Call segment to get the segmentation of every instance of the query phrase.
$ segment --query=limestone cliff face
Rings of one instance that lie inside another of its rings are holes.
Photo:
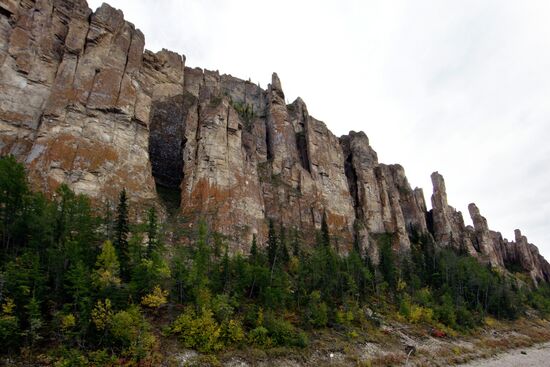
[[[63,183],[99,202],[115,202],[119,191],[124,187],[130,192],[136,208],[153,205],[177,217],[182,226],[192,227],[198,218],[206,218],[214,230],[224,235],[233,252],[247,252],[254,235],[262,242],[266,240],[268,219],[302,232],[306,243],[313,242],[323,220],[327,221],[335,245],[342,252],[348,251],[354,241],[362,246],[374,262],[378,261],[378,237],[389,232],[395,252],[406,254],[410,249],[412,237],[419,235],[431,236],[438,245],[464,251],[495,267],[520,269],[530,274],[534,280],[550,280],[550,266],[518,230],[514,241],[506,241],[499,233],[491,231],[475,205],[468,207],[475,227],[465,226],[462,215],[448,204],[443,176],[433,173],[432,209],[428,213],[422,189],[411,189],[402,166],[381,164],[363,132],[352,132],[339,138],[333,135],[322,122],[312,117],[301,98],[287,106],[281,82],[275,73],[267,90],[249,82],[213,71],[186,67],[184,56],[165,50],[155,53],[144,50],[144,35],[124,19],[122,13],[105,4],[92,13],[84,0],[0,0],[0,155],[12,154],[27,165],[33,185],[49,193]]]
[[[100,199],[115,198],[118,191],[124,186],[136,195],[136,201],[151,202],[157,198],[148,155],[150,93],[143,85],[142,79],[144,36],[131,24],[124,21],[122,12],[104,5],[93,14],[84,1],[0,1],[0,94],[0,154],[13,154],[27,164],[33,184],[46,191],[54,190],[63,181],[75,190]]]

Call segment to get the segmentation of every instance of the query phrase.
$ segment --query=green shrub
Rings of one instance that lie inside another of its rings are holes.
[[[222,341],[225,346],[233,345],[242,343],[245,338],[245,333],[242,326],[241,322],[231,319],[232,320],[227,320],[222,323],[220,337]]]
[[[409,300],[406,296],[405,298],[401,300],[399,308],[399,313],[404,317],[407,319],[410,319],[411,315],[411,305]]]
[[[109,353],[109,352],[103,349],[104,350],[100,350],[89,352],[88,355],[89,365],[96,367],[109,367],[115,365],[117,358]]]
[[[10,315],[4,315],[0,317],[0,345],[2,345],[2,352],[7,352],[11,349],[16,347],[19,342],[20,333],[19,329],[18,320],[16,316]]]
[[[88,360],[82,353],[82,352],[77,349],[60,349],[58,357],[54,364],[54,367],[86,367],[90,365]]]
[[[111,319],[110,328],[110,332],[114,340],[115,344],[122,348],[122,354],[137,361],[143,360],[151,357],[154,348],[156,344],[156,337],[150,331],[150,326],[137,306],[132,306],[126,310],[115,313]]]
[[[321,293],[318,291],[313,291],[310,295],[308,305],[305,314],[305,322],[309,325],[315,327],[325,327],[328,322],[328,308],[325,302],[321,301]]]
[[[447,293],[442,298],[442,304],[436,308],[436,312],[437,318],[440,322],[452,328],[456,327],[456,317],[455,308],[451,298]]]
[[[214,297],[211,302],[213,312],[216,318],[220,322],[230,319],[234,313],[234,308],[231,304],[229,298],[226,294],[219,294]]]
[[[355,316],[353,310],[346,306],[341,306],[335,311],[334,318],[336,323],[342,325],[346,326],[350,326],[353,322],[355,320]]]
[[[192,307],[188,307],[175,321],[172,326],[171,332],[179,337],[185,347],[196,349],[201,352],[207,353],[221,350],[224,345],[221,339],[221,334],[222,330],[220,326],[213,317],[212,311],[208,309],[204,309],[200,315],[196,314]]]
[[[274,343],[280,346],[289,346],[304,347],[308,345],[307,337],[304,332],[300,330],[295,327],[289,322],[283,319],[276,318],[271,316],[265,318],[264,324],[268,331],[270,336]]]
[[[248,340],[250,344],[260,347],[268,347],[272,346],[273,342],[269,336],[269,332],[266,328],[262,326],[258,326],[250,331],[248,334]]]

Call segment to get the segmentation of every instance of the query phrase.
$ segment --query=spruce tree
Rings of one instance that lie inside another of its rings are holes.
[[[322,245],[328,247],[330,246],[330,235],[326,217],[326,213],[325,212],[322,218],[321,229],[321,237]]]
[[[223,292],[226,293],[229,291],[230,287],[230,263],[228,251],[228,247],[226,244],[224,255],[221,264],[221,280]]]
[[[24,198],[28,191],[25,174],[24,166],[18,163],[12,155],[0,158],[0,232],[2,243],[4,250],[8,249],[13,242],[12,234],[13,228],[18,218],[20,218],[22,213]]]
[[[397,284],[397,270],[395,264],[395,258],[392,247],[392,240],[391,235],[387,234],[381,238],[380,253],[380,263],[379,267],[385,280],[391,287],[395,289]]]
[[[119,203],[117,208],[116,235],[115,244],[118,258],[120,262],[121,278],[126,281],[129,279],[130,271],[129,267],[130,258],[128,240],[129,229],[128,210],[127,196],[125,188],[120,192]]]
[[[252,244],[251,246],[250,253],[250,257],[253,263],[255,263],[257,262],[258,254],[257,241],[256,234],[253,234]]]
[[[297,228],[293,228],[292,233],[292,244],[293,256],[298,257],[300,257],[301,251],[301,238],[299,230]]]
[[[274,267],[277,259],[278,245],[277,236],[275,230],[274,224],[272,219],[269,220],[268,239],[268,244],[267,248],[268,252],[268,259],[270,268]]]
[[[120,284],[119,271],[120,267],[115,250],[110,241],[106,240],[102,245],[101,252],[98,256],[95,264],[96,269],[92,275],[93,284],[98,288],[103,289],[110,287],[117,286]]]
[[[280,228],[279,245],[279,251],[281,262],[281,263],[285,265],[289,263],[290,257],[288,250],[286,235],[286,231],[283,225],[281,224]]]
[[[155,208],[151,207],[148,212],[148,218],[147,233],[148,237],[147,250],[147,258],[151,258],[152,253],[158,249],[158,222]]]

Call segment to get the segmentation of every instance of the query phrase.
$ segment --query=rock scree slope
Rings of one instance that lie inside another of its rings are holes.
[[[34,188],[51,193],[62,183],[100,203],[114,203],[121,189],[126,187],[136,205],[178,208],[172,214],[187,219],[186,225],[191,226],[200,218],[206,218],[212,229],[226,236],[232,252],[247,252],[254,235],[261,244],[266,240],[268,219],[304,233],[312,233],[326,221],[335,245],[342,252],[347,252],[354,242],[364,248],[376,264],[378,257],[377,237],[390,233],[394,251],[408,252],[413,235],[432,236],[438,246],[461,250],[494,267],[522,269],[536,282],[550,280],[550,265],[517,229],[513,241],[505,240],[500,233],[491,230],[475,204],[470,204],[469,210],[474,226],[465,226],[462,214],[448,204],[444,179],[438,172],[433,173],[432,209],[428,212],[422,189],[412,189],[401,166],[381,164],[363,132],[352,132],[339,138],[333,135],[323,123],[310,115],[305,103],[299,98],[290,104],[286,104],[282,85],[276,73],[266,90],[250,82],[213,71],[185,67],[185,56],[166,50],[155,53],[144,49],[144,36],[134,25],[124,20],[122,12],[104,4],[93,13],[84,0],[0,0],[0,155],[12,154],[26,165]],[[304,236],[305,241],[313,241],[315,236]]]

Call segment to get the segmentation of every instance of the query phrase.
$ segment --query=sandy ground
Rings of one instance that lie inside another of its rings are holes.
[[[545,344],[541,344],[530,348],[519,349],[501,354],[493,358],[489,359],[473,361],[469,363],[459,365],[465,367],[521,367],[550,366],[550,343]]]

